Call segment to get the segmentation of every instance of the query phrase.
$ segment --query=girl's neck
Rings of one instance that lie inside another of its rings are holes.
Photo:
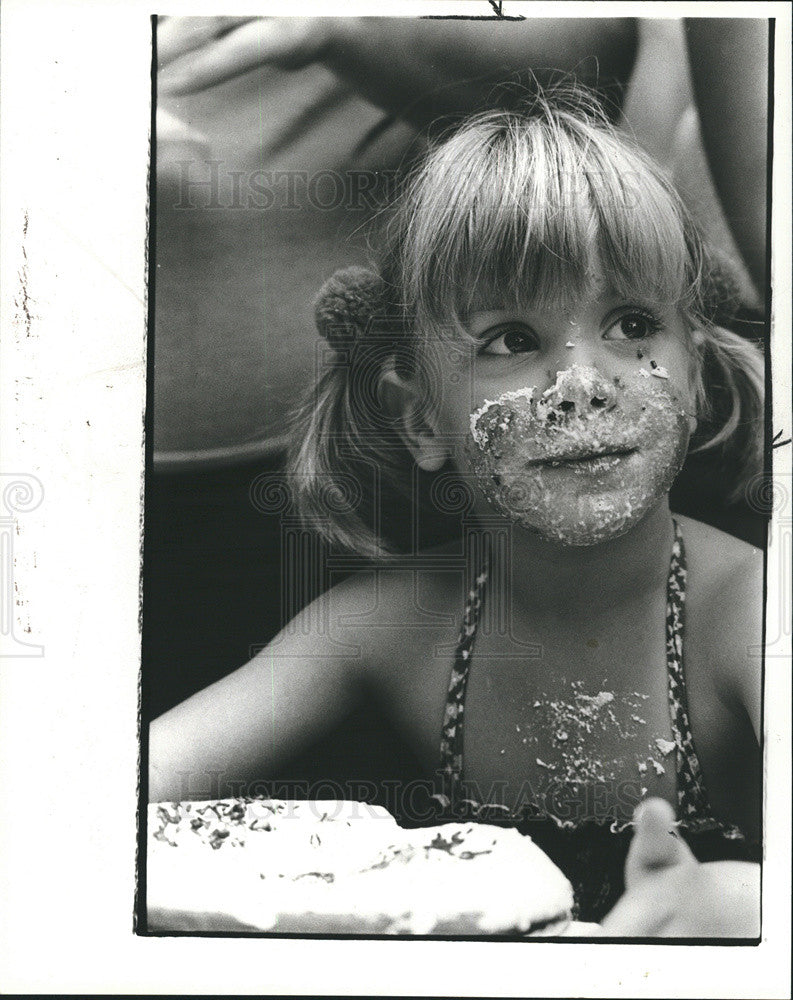
[[[593,546],[563,546],[551,543],[520,527],[512,526],[507,569],[512,591],[512,598],[525,608],[567,617],[602,611],[639,600],[666,583],[674,531],[668,502],[665,497],[642,521],[624,535]]]

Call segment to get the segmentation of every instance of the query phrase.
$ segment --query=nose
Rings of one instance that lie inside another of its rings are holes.
[[[600,388],[602,395],[613,396],[613,384],[610,377],[616,373],[612,369],[612,361],[607,352],[603,351],[599,338],[586,327],[583,322],[571,328],[568,340],[564,343],[562,337],[558,339],[554,350],[549,359],[551,366],[551,371],[557,375],[562,371],[575,370],[582,374],[584,383],[590,382],[594,388]],[[571,378],[571,385],[576,381]]]
[[[575,363],[558,372],[556,382],[542,394],[547,406],[561,417],[583,416],[588,414],[608,412],[616,407],[618,399],[618,388],[616,384],[594,367]]]
[[[590,341],[586,331],[580,326],[573,326],[569,331],[569,339],[563,343],[560,336],[557,342],[553,354],[559,370],[561,370],[574,364],[578,364],[584,367],[595,367],[597,362],[596,349]]]

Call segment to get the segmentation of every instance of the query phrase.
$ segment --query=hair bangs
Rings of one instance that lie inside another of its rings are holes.
[[[504,119],[463,130],[445,146],[418,183],[419,190],[407,233],[412,255],[404,264],[405,287],[419,321],[443,328],[478,309],[516,305],[546,306],[571,300],[587,281],[595,246],[595,224],[591,206],[577,182],[577,169],[559,161],[578,160],[571,142],[567,151],[557,149],[540,122]]]
[[[601,270],[619,295],[692,309],[697,296],[697,277],[692,266],[694,239],[685,209],[671,186],[647,158],[601,124],[560,112],[528,119],[510,115],[480,116],[433,153],[411,186],[411,211],[404,228],[401,285],[408,309],[420,326],[459,338],[467,314],[489,308],[569,306]]]
[[[687,211],[676,193],[658,169],[644,155],[620,142],[619,148],[607,149],[616,141],[606,133],[592,151],[594,163],[588,178],[591,202],[597,222],[598,259],[615,292],[624,298],[650,302],[692,313],[697,311],[701,284],[701,250]]]

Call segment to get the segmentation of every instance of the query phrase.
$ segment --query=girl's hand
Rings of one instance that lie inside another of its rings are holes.
[[[665,800],[650,799],[638,806],[634,817],[635,831],[625,868],[626,892],[605,919],[602,926],[606,935],[633,937],[758,937],[760,930],[760,865],[741,862],[721,862],[699,863],[676,831],[672,807]]]

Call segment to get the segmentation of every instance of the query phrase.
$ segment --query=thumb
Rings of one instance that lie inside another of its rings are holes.
[[[626,888],[631,888],[645,876],[658,870],[696,862],[691,850],[677,832],[672,806],[665,799],[651,798],[639,804],[634,813],[634,834],[626,861],[625,876]]]

